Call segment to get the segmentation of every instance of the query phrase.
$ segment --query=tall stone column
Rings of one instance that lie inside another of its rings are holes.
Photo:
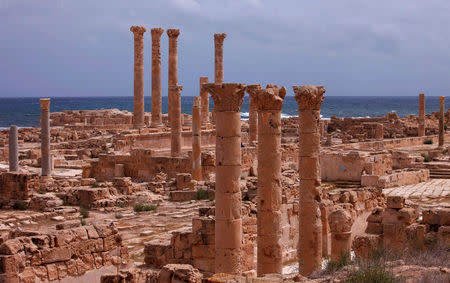
[[[15,124],[10,127],[9,134],[9,171],[18,171],[18,128]]]
[[[425,94],[421,93],[420,95],[419,93],[419,108],[418,127],[418,136],[424,136],[426,135],[425,128]]]
[[[260,89],[253,95],[253,101],[257,110],[258,118],[258,142],[257,151],[258,165],[257,170],[258,174],[257,233],[257,270],[258,276],[274,273],[282,274],[282,248],[281,237],[282,239],[281,220],[282,216],[281,209],[282,196],[281,185],[281,111],[286,93],[285,87],[280,88],[274,85],[268,85],[266,89]]]
[[[325,90],[324,86],[316,86],[306,85],[304,86],[294,86],[293,88],[298,105],[299,117],[299,164],[300,189],[299,212],[299,237],[298,250],[299,270],[301,274],[308,275],[321,268],[322,258],[322,232],[321,215],[319,206],[321,198],[320,187],[321,183],[319,157],[320,153],[320,110]]]
[[[439,147],[443,147],[444,145],[444,133],[445,131],[444,126],[445,104],[444,106],[445,101],[445,97],[443,96],[439,96],[439,104],[440,108],[439,115]]]
[[[178,58],[177,49],[177,45],[178,37],[180,33],[179,29],[168,29],[167,34],[169,38],[169,45],[168,68],[168,84],[169,88],[172,86],[178,86],[177,67]],[[171,124],[172,104],[171,97],[168,93],[168,120]]]
[[[170,122],[171,126],[171,156],[176,157],[180,156],[181,150],[181,134],[182,130],[181,119],[181,94],[182,86],[169,86],[169,96],[171,99],[172,106],[171,109],[172,113],[170,114],[172,118],[171,118]]]
[[[247,86],[247,91],[249,94],[249,143],[250,145],[254,145],[257,139],[258,133],[258,113],[256,107],[255,99],[256,94],[261,88],[262,87],[258,84],[252,84]]]
[[[129,29],[134,35],[134,100],[133,123],[134,127],[145,127],[144,98],[144,47],[143,49],[144,33],[146,32],[146,28],[142,26],[133,26]]]
[[[201,85],[208,83],[209,81],[208,77],[200,77],[200,87],[201,107],[201,123],[205,125],[209,123],[209,93],[201,87],[203,86]]]
[[[51,167],[50,144],[50,99],[48,98],[46,99],[40,99],[41,111],[40,123],[41,129],[41,163],[42,171],[41,175],[45,177],[51,177]]]
[[[162,124],[162,99],[161,94],[162,90],[161,83],[161,54],[160,39],[162,34],[164,30],[161,28],[151,28],[152,44],[152,55],[151,94],[151,127],[160,127]]]
[[[201,156],[201,101],[201,97],[195,97],[193,106],[192,111],[192,176],[194,180],[201,181],[202,179]]]
[[[222,34],[214,34],[215,56],[215,75],[214,82],[217,83],[223,83],[223,44],[225,37],[226,39],[226,34],[224,33],[220,33]],[[212,122],[215,123],[215,108],[213,108],[212,111]]]
[[[354,221],[349,212],[343,209],[339,209],[332,212],[329,216],[329,222],[331,234],[331,260],[335,262],[339,261],[342,256],[350,258],[351,244],[351,229]]]
[[[216,84],[203,84],[203,86],[211,95],[214,101],[216,112],[216,179],[215,202],[215,273],[241,274],[242,223],[241,212],[241,193],[239,184],[241,169],[241,129],[240,110],[245,92],[245,85],[236,83]]]

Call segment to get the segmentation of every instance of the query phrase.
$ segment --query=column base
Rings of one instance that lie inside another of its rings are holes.
[[[164,126],[163,123],[151,123],[150,127],[153,128],[162,128]]]

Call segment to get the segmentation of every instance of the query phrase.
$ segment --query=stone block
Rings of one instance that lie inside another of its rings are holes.
[[[387,208],[396,209],[400,209],[404,207],[405,203],[405,198],[401,196],[388,196],[386,202]]]

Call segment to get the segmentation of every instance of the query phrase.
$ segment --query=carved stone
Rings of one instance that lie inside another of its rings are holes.
[[[143,46],[144,34],[146,32],[146,28],[142,26],[133,26],[129,29],[134,35],[134,100],[133,123],[134,127],[141,127],[145,126],[144,99],[144,56],[143,52],[144,50]]]
[[[200,87],[201,107],[201,119],[202,124],[208,124],[209,122],[209,93],[205,90],[202,87],[202,85],[207,83],[209,82],[208,77],[200,77]]]
[[[351,229],[354,221],[349,212],[342,209],[338,209],[329,214],[329,222],[331,234],[331,260],[338,262],[343,255],[350,258],[351,244]]]
[[[152,44],[152,58],[151,91],[151,127],[160,127],[162,124],[162,99],[161,94],[162,90],[161,81],[161,54],[160,39],[162,34],[164,30],[161,28],[151,28]]]

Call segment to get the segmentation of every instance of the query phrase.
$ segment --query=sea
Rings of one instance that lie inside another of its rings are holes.
[[[323,118],[330,118],[331,116],[342,117],[376,117],[383,116],[389,112],[395,112],[401,117],[412,114],[418,115],[418,108],[419,100],[418,96],[400,96],[396,97],[374,96],[326,96],[321,107],[321,114]],[[11,125],[16,125],[20,127],[38,127],[40,112],[39,98],[33,97],[18,98],[0,98],[0,128],[7,128]],[[121,97],[116,96],[112,97],[52,97],[50,111],[55,112],[66,110],[84,110],[107,109],[118,108],[116,109],[133,111],[133,96]],[[297,104],[293,96],[286,96],[282,112],[282,117],[285,118],[298,115]],[[439,111],[439,104],[437,96],[426,96],[426,113],[430,113]],[[185,96],[181,96],[181,109],[182,113],[191,114],[193,102],[193,97]],[[243,120],[248,119],[248,96],[246,96],[241,111],[241,116]],[[145,111],[151,112],[151,101],[150,97],[145,97]],[[167,113],[167,97],[162,97],[162,109],[163,113]],[[213,107],[212,99],[210,99],[210,107]]]

